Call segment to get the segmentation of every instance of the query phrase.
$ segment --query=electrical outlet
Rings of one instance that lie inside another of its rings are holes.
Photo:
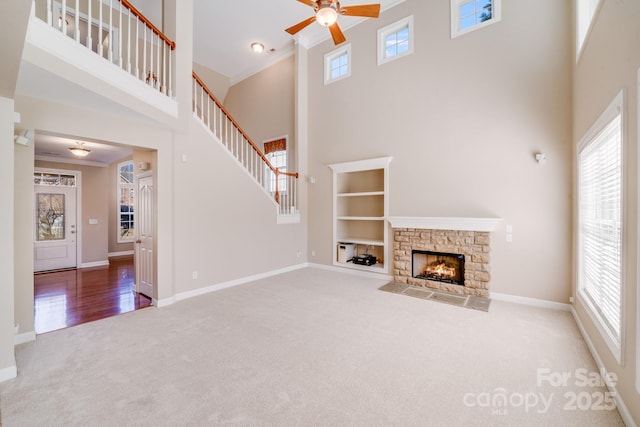
[[[316,254],[315,250],[312,250],[311,252],[311,256],[314,257],[316,256]]]
[[[571,304],[575,303],[575,299],[572,295],[569,299],[570,303],[573,303]]]
[[[198,271],[193,271],[192,274],[192,279],[198,279]]]
[[[300,258],[301,256],[301,251],[299,250],[297,250],[296,255],[297,258]]]

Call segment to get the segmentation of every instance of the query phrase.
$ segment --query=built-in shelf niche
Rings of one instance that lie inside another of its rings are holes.
[[[388,169],[391,157],[371,159],[329,165],[333,172],[333,263],[338,266],[381,273],[388,273],[388,238],[389,231],[388,224]],[[377,258],[377,263],[371,266],[358,265],[351,262],[339,262],[338,257],[338,247],[342,244],[351,244],[355,248],[354,255],[369,253]]]

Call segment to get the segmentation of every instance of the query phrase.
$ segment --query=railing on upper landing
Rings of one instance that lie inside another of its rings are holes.
[[[169,97],[173,97],[172,64],[172,52],[177,45],[165,35],[127,0],[34,0],[36,16],[58,31],[74,40]]]
[[[193,111],[197,116],[222,143],[229,151],[246,169],[268,194],[272,195],[279,206],[279,214],[294,215],[298,213],[297,206],[297,185],[298,173],[284,172],[273,166],[270,162],[211,92],[197,74],[193,71]]]

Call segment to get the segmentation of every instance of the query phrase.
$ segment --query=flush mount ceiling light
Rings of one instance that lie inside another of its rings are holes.
[[[259,53],[263,52],[264,48],[264,45],[258,42],[255,42],[251,44],[251,48],[255,53]]]
[[[76,156],[81,157],[85,157],[92,151],[84,147],[84,143],[80,142],[76,142],[77,146],[75,147],[69,148],[69,150]]]

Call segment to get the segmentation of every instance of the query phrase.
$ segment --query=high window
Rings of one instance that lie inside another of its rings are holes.
[[[325,69],[324,76],[325,76],[324,81],[327,84],[337,81],[350,76],[351,74],[351,48],[350,43],[346,45],[326,54],[324,58]]]
[[[266,157],[274,168],[275,168],[281,172],[287,172],[287,158],[286,137],[270,141],[264,143],[264,152]],[[275,194],[276,190],[276,180],[275,175],[271,170],[267,170],[267,179],[269,183],[269,191]],[[285,193],[287,190],[287,183],[286,176],[280,175],[277,181],[278,183],[278,189],[279,193]]]
[[[134,181],[134,165],[132,160],[118,164],[118,187],[117,191],[118,197],[118,225],[119,229],[118,238],[119,243],[129,242],[133,241],[135,235],[134,222],[134,206],[135,202]]]
[[[579,58],[595,17],[602,0],[577,0],[576,5],[576,32],[577,30],[576,39],[577,44],[576,48],[577,56]]]
[[[451,8],[451,37],[453,38],[484,27],[497,22],[501,21],[501,0],[450,0]]]
[[[622,180],[623,118],[622,114],[623,96],[621,92],[580,142],[578,148],[578,296],[616,358],[621,364],[622,272],[622,205]]]
[[[413,51],[413,15],[403,19],[378,30],[377,34],[378,36],[378,66],[395,59],[411,54]]]

